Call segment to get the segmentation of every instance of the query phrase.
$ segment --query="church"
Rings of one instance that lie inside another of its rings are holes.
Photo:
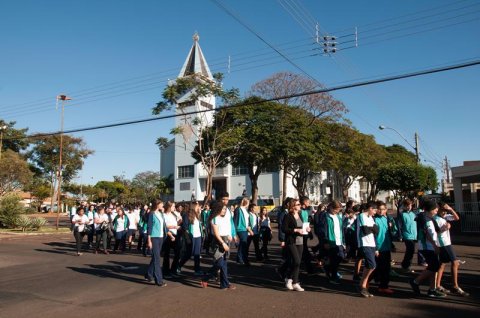
[[[175,127],[182,127],[182,134],[177,134],[170,141],[167,147],[161,150],[161,176],[167,176],[172,175],[174,180],[174,198],[175,202],[189,201],[193,198],[202,201],[206,193],[207,174],[201,163],[196,163],[191,154],[198,137],[192,124],[192,116],[182,114],[216,109],[216,102],[214,96],[201,97],[190,105],[185,105],[192,92],[188,92],[180,98],[175,106],[175,113],[180,116],[175,117]],[[246,167],[229,166],[216,169],[213,177],[212,188],[213,197],[217,196],[224,192],[229,192],[231,198],[242,196],[251,196],[251,185]],[[278,205],[285,190],[286,196],[298,197],[298,193],[292,184],[291,176],[287,174],[287,188],[282,190],[283,170],[273,172],[265,172],[260,175],[258,181],[259,198],[267,200],[273,199],[274,203]],[[196,74],[213,81],[213,77],[199,43],[199,37],[197,33],[193,37],[193,44],[180,71],[178,78],[186,77]],[[327,183],[328,176],[327,172],[321,172],[310,184],[308,194],[314,203],[326,199],[330,192]],[[198,113],[197,120],[201,120],[203,125],[208,125],[213,120],[213,111]],[[183,103],[181,109],[177,106]]]

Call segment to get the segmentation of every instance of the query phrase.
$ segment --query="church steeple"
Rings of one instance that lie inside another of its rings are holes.
[[[193,36],[193,40],[194,42],[185,62],[182,68],[178,77],[184,77],[195,74],[199,74],[205,77],[213,80],[213,77],[204,56],[199,44],[199,36],[197,32]]]

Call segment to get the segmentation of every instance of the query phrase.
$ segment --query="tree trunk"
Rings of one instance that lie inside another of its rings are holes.
[[[288,166],[287,168],[284,164],[283,170],[282,183],[282,197],[281,204],[285,200],[287,196],[286,192],[287,188],[287,174]]]
[[[259,167],[257,167],[255,173],[254,171],[254,167],[252,166],[250,167],[248,167],[249,178],[251,183],[252,195],[252,203],[257,204],[258,194],[258,178],[260,174],[261,170],[261,168]]]

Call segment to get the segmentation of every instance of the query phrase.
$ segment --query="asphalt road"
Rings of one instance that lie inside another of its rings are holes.
[[[232,261],[229,265],[230,280],[238,287],[233,291],[222,291],[213,283],[206,289],[200,288],[199,280],[192,275],[192,262],[187,263],[184,277],[168,281],[168,287],[160,288],[144,281],[143,275],[150,259],[135,253],[109,255],[86,253],[80,257],[75,256],[73,235],[59,235],[17,236],[0,239],[0,317],[135,317],[211,317],[215,316],[232,317],[305,317],[313,316],[336,317],[444,317],[477,317],[480,313],[480,247],[456,246],[456,253],[467,263],[461,266],[460,285],[472,295],[467,298],[452,296],[442,299],[430,299],[425,296],[415,298],[407,282],[407,276],[394,278],[391,285],[396,295],[385,297],[375,293],[375,287],[370,287],[376,297],[366,299],[359,297],[351,278],[352,264],[343,264],[341,270],[344,277],[341,285],[330,285],[323,274],[319,273],[308,276],[302,272],[300,279],[306,292],[287,292],[273,270],[279,264],[278,248],[271,248],[272,259],[266,263],[255,263],[249,268],[239,266]],[[202,260],[202,266],[206,269],[211,261],[206,256]],[[401,259],[402,254],[394,254],[394,259]],[[403,252],[403,246],[397,243],[399,252]],[[428,288],[423,285],[422,292]]]

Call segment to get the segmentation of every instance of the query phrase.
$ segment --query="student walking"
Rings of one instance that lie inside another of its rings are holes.
[[[250,265],[248,258],[248,237],[251,231],[251,228],[249,222],[249,214],[248,210],[249,200],[248,198],[243,198],[239,207],[235,211],[234,215],[234,219],[235,229],[239,239],[237,257],[236,262],[246,266]]]
[[[201,210],[200,206],[198,202],[193,202],[190,206],[188,213],[184,216],[183,227],[186,232],[186,235],[188,235],[187,244],[186,243],[187,249],[184,254],[180,261],[179,266],[179,271],[181,271],[181,268],[191,257],[193,254],[194,262],[194,272],[196,276],[204,275],[201,271],[200,264],[200,257],[202,241],[203,230],[203,226],[201,220]]]
[[[88,225],[89,221],[88,217],[85,215],[85,211],[83,207],[79,207],[76,212],[78,212],[72,217],[73,232],[76,242],[77,256],[81,256],[82,255],[81,251],[81,247],[83,239],[83,237],[87,234],[85,231],[86,226]]]
[[[175,262],[176,257],[174,253],[174,261],[170,265],[170,251],[176,249],[178,229],[180,228],[177,218],[173,211],[175,211],[175,203],[168,201],[165,205],[163,214],[165,221],[167,229],[167,236],[164,242],[164,246],[163,247],[164,251],[163,262],[163,267],[162,267],[165,278],[171,278],[172,275],[177,275],[176,271],[178,263]]]
[[[100,249],[100,241],[102,242],[103,246],[103,253],[105,254],[109,254],[108,250],[107,249],[107,235],[109,224],[108,216],[105,212],[105,211],[104,207],[99,207],[98,212],[95,216],[94,222],[96,239],[95,254],[97,254]]]
[[[378,232],[375,238],[376,244],[376,268],[372,275],[374,277],[379,281],[379,285],[378,292],[383,294],[390,295],[395,292],[389,287],[391,266],[391,251],[393,242],[392,239],[396,232],[396,227],[394,221],[387,216],[387,208],[385,203],[380,200],[377,204],[377,214],[373,217],[378,229]]]
[[[218,270],[220,273],[220,289],[229,290],[233,290],[237,288],[229,282],[228,277],[227,257],[226,253],[230,250],[229,244],[233,237],[229,235],[222,235],[222,233],[227,233],[231,226],[231,221],[227,216],[226,218],[227,209],[226,205],[216,202],[211,205],[212,210],[210,217],[210,222],[213,236],[212,245],[214,251],[213,256],[214,261],[211,270],[201,279],[201,286],[204,288],[208,287],[208,282],[212,277],[216,277]]]
[[[145,277],[148,282],[154,280],[156,285],[162,287],[167,286],[167,284],[163,282],[163,278],[160,260],[163,241],[167,234],[167,229],[162,211],[163,211],[164,205],[160,199],[153,202],[152,206],[153,212],[148,213],[147,230],[147,246],[152,252],[152,257]]]
[[[247,241],[247,260],[250,246],[253,241],[256,261],[262,261],[262,256],[260,252],[260,244],[259,246],[260,238],[260,230],[259,217],[257,213],[255,212],[256,204],[250,203],[248,207],[249,219],[250,228],[249,235]]]
[[[126,238],[129,225],[129,219],[125,214],[123,208],[119,207],[116,210],[117,214],[114,219],[113,222],[115,241],[113,252],[115,253],[119,247],[123,253],[126,247]]]
[[[340,263],[344,258],[345,255],[344,250],[344,243],[345,245],[343,230],[342,218],[339,213],[342,208],[340,201],[332,201],[327,208],[327,213],[323,213],[321,216],[320,223],[322,227],[320,231],[321,236],[321,240],[324,244],[323,248],[327,251],[328,259],[328,265],[325,265],[325,271],[330,283],[335,284],[340,284],[340,280],[338,274],[338,268]]]
[[[305,290],[299,285],[299,273],[303,250],[303,222],[300,216],[300,202],[296,199],[292,199],[288,205],[288,214],[285,215],[282,225],[282,229],[285,235],[285,244],[287,251],[287,257],[289,260],[289,266],[286,277],[286,287],[288,290],[303,291]]]
[[[369,292],[367,287],[370,276],[376,267],[375,257],[379,255],[376,249],[376,245],[375,236],[378,232],[378,228],[374,221],[373,216],[376,213],[377,207],[375,202],[369,202],[366,207],[366,211],[359,214],[357,224],[357,230],[356,228],[358,245],[361,250],[365,265],[360,282],[360,294],[364,297],[374,297]]]
[[[451,241],[449,229],[451,227],[449,222],[458,221],[460,218],[457,212],[447,204],[443,203],[440,203],[438,212],[434,219],[440,230],[438,234],[438,239],[440,247],[439,253],[440,263],[440,267],[437,274],[436,281],[436,286],[437,290],[446,294],[451,293],[466,297],[470,295],[458,286],[458,273],[460,262],[456,256]],[[441,283],[447,262],[451,264],[451,269],[452,289],[450,290],[443,287]]]
[[[434,298],[441,298],[446,297],[446,294],[436,288],[436,275],[440,267],[440,263],[438,255],[439,251],[438,235],[440,229],[437,223],[433,220],[438,211],[438,206],[436,202],[430,201],[425,201],[423,204],[424,211],[417,220],[418,226],[418,248],[419,250],[425,258],[428,265],[426,269],[419,274],[415,279],[412,278],[409,282],[415,294],[420,296],[420,283],[425,280],[429,280],[430,286],[426,296]]]
[[[268,245],[272,238],[272,234],[270,220],[266,207],[262,207],[260,210],[260,215],[259,219],[260,227],[260,238],[262,242],[261,253],[263,257],[264,260],[269,260],[268,253]]]

